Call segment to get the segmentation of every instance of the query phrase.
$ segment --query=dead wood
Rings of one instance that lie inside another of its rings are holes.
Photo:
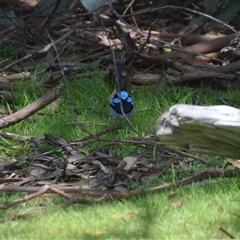
[[[203,57],[213,59],[209,56],[200,54],[201,53],[194,53],[193,51],[191,55],[189,52],[185,52],[184,54],[184,49],[183,52],[177,52],[173,51],[173,52],[154,56],[142,53],[140,53],[139,52],[138,57],[145,61],[148,65],[156,65],[160,68],[164,68],[163,69],[168,67],[171,66],[171,62],[179,62],[183,64],[185,64],[207,68],[212,68],[214,67],[206,62],[199,60],[201,59],[196,58],[196,56],[201,56]],[[180,48],[177,50],[182,50]]]
[[[46,94],[24,108],[10,115],[0,119],[0,129],[13,125],[27,118],[43,108],[55,100],[60,96],[62,90],[63,84],[59,85],[50,91]]]
[[[181,34],[167,33],[163,33],[155,31],[153,31],[151,32],[152,36],[152,39],[155,41],[163,40],[167,42],[174,42],[178,43],[178,41],[181,46],[187,46],[202,42],[207,42],[211,40],[220,38],[224,36],[225,35],[220,35],[208,34],[204,35],[192,34]],[[142,31],[145,32],[147,31]]]
[[[36,86],[39,88],[48,88],[58,84],[61,79],[63,78],[63,74],[62,72],[57,72],[52,76],[50,77],[38,82],[37,84],[36,82]],[[65,72],[63,73],[65,74],[67,73]]]
[[[236,33],[229,35],[220,37],[218,38],[209,40],[205,42],[202,42],[183,48],[188,51],[202,53],[204,54],[218,51],[222,49],[222,48],[226,46],[230,43],[232,39],[236,38],[238,35],[238,33]]]
[[[6,132],[0,132],[0,136],[7,139],[15,139],[22,142],[25,142],[31,138],[32,137],[27,136],[23,136],[18,134]]]
[[[239,146],[240,141],[239,138],[240,126],[239,121],[240,117],[240,113],[239,109],[224,105],[210,106],[198,106],[192,105],[180,104],[173,106],[158,119],[156,135],[159,137],[160,141],[165,142],[179,146],[194,152],[202,153],[212,155],[234,158],[238,158],[240,153]]]
[[[49,134],[45,134],[45,139],[46,139],[52,142],[57,145],[62,147],[66,152],[67,154],[74,155],[78,153],[78,151],[77,151],[70,146],[68,142],[63,139],[59,137]]]
[[[0,206],[0,209],[5,210],[17,204],[29,201],[30,200],[40,196],[44,194],[49,191],[53,192],[54,193],[64,197],[68,199],[69,199],[73,198],[68,194],[56,188],[47,185],[45,186],[35,193],[31,194],[19,199],[13,201],[9,203],[3,204],[5,205]]]
[[[28,195],[24,197],[13,201],[9,203],[5,204],[1,206],[0,205],[0,209],[5,210],[17,204],[29,201],[30,200],[39,196],[40,196],[48,191],[51,188],[48,186],[44,186],[44,187],[40,189],[36,192],[30,195]]]
[[[6,77],[8,80],[12,82],[13,81],[21,79],[30,79],[31,77],[31,72],[22,72],[20,73],[19,73],[8,75]]]
[[[224,36],[222,35],[211,35],[209,34],[205,35],[189,34],[179,34],[181,35],[177,37],[180,38],[180,42],[182,46],[190,45],[194,45],[201,42],[205,42],[205,43],[211,40],[218,39]],[[173,33],[172,35],[174,35]]]
[[[18,92],[19,91],[19,87],[14,84],[0,81],[0,89],[5,90],[13,91]]]
[[[213,170],[205,170],[198,173],[185,179],[170,183],[146,189],[147,190],[136,190],[130,191],[126,193],[117,193],[112,191],[108,191],[93,189],[82,189],[78,187],[52,187],[47,185],[43,187],[20,187],[8,186],[0,185],[0,191],[8,192],[29,193],[33,193],[23,198],[1,205],[0,208],[1,209],[5,210],[17,204],[28,201],[32,199],[40,196],[46,193],[55,193],[70,200],[64,204],[64,208],[72,204],[78,203],[93,204],[100,203],[105,201],[129,198],[156,192],[164,191],[169,189],[183,185],[187,185],[202,181],[206,179],[220,177],[232,177],[240,174],[239,169],[224,170],[222,169],[215,169]],[[89,200],[86,196],[100,196],[100,198],[93,200]],[[79,197],[75,197],[77,193]],[[74,196],[69,195],[74,193]]]
[[[192,80],[215,78],[227,80],[227,81],[235,78],[235,76],[230,74],[226,74],[217,72],[209,71],[196,71],[198,72],[194,72],[185,74],[178,76],[167,76],[167,79],[169,83],[173,83],[189,81],[194,81]]]
[[[220,58],[221,56],[221,52],[219,51],[215,51],[217,52],[212,52],[204,55],[207,55],[205,56],[198,56],[197,59],[199,59],[203,61],[210,62],[212,62],[212,59],[215,58]]]
[[[135,25],[140,26],[134,16],[142,17],[141,15],[147,12],[153,16],[159,18],[158,12],[167,9],[184,9],[178,7],[170,6],[162,8],[146,9],[142,10],[137,13],[132,10],[131,14],[120,15],[115,9],[110,1],[109,6],[113,13],[119,20],[116,20],[111,17],[102,15],[96,16],[89,22],[84,22],[74,21],[72,18],[66,19],[64,26],[74,26],[72,30],[70,27],[62,29],[62,25],[51,21],[55,14],[56,8],[55,7],[43,22],[43,27],[48,21],[50,31],[46,27],[41,31],[49,37],[52,30],[55,37],[58,36],[60,38],[47,45],[41,50],[28,55],[0,69],[0,71],[7,70],[11,67],[17,64],[22,63],[30,59],[36,60],[47,54],[49,49],[57,45],[67,38],[75,42],[79,41],[83,44],[96,47],[94,40],[86,41],[85,32],[91,31],[91,28],[98,29],[104,28],[105,32],[111,32],[113,35],[110,40],[121,45],[120,49],[126,49],[130,56],[136,55],[145,62],[165,68],[169,66],[169,62],[178,61],[182,62],[189,59],[186,63],[191,66],[203,66],[209,68],[218,64],[208,65],[207,61],[212,64],[214,60],[220,63],[224,63],[219,54],[219,50],[229,44],[231,40],[238,36],[236,32],[227,36],[219,35],[207,35],[167,33],[160,33],[153,28],[157,23],[153,24],[148,32],[144,31],[134,27],[125,20],[128,15],[135,19]],[[169,41],[172,52],[167,54],[147,54],[148,50],[148,43],[157,48],[164,49],[164,38]],[[41,82],[37,83],[38,86],[48,87],[58,82],[62,76],[61,73],[56,75],[52,75]],[[109,49],[109,41],[104,40],[104,37],[100,37],[95,33],[97,45],[104,50]],[[196,79],[196,75],[192,75],[192,79],[190,74],[188,77],[179,78],[175,81],[185,81]],[[81,61],[85,61],[92,58],[101,57],[102,52],[98,52],[93,55],[86,58],[82,58]],[[185,9],[185,11],[196,14],[200,13],[190,9]],[[72,36],[76,29],[80,30],[82,33]],[[211,74],[203,78],[215,78]],[[111,55],[109,50],[108,61],[111,61]],[[119,50],[113,44],[112,48],[117,51]],[[79,19],[85,15],[78,14]],[[222,23],[225,26],[232,29],[229,25]],[[176,46],[181,44],[188,47],[184,47]],[[211,16],[203,15],[208,18],[213,19]],[[224,78],[223,75],[217,78]],[[61,29],[61,32],[55,30]],[[79,39],[81,35],[85,36]],[[201,53],[209,53],[208,55]],[[225,69],[224,73],[228,73]],[[57,1],[56,7],[59,3]]]
[[[47,53],[51,48],[59,43],[60,43],[73,33],[76,29],[78,27],[73,27],[75,28],[70,28],[67,32],[58,39],[56,41],[52,42],[47,45],[42,49],[33,53],[27,55],[22,58],[21,58],[16,61],[15,61],[8,65],[0,69],[0,72],[5,71],[15,65],[25,61],[29,59],[36,59],[45,56]]]
[[[195,72],[187,73],[180,75],[170,76],[172,75],[166,75],[166,78],[169,83],[176,83],[180,82],[191,81],[201,79],[211,78],[215,78],[227,80],[235,79],[235,75],[222,73],[218,72],[208,71],[197,71]],[[144,86],[152,85],[156,84],[162,81],[161,76],[160,74],[136,74],[132,76],[131,77],[131,83],[135,85],[146,85]]]
[[[220,67],[216,67],[214,70],[215,72],[224,73],[233,73],[239,71],[240,71],[240,61],[235,61],[237,62],[230,63],[226,65]]]

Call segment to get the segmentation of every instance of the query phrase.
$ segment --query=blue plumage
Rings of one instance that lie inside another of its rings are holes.
[[[115,118],[124,118],[123,112],[128,117],[129,117],[133,114],[134,108],[134,104],[133,100],[127,92],[123,89],[122,74],[122,66],[121,62],[117,61],[116,60],[117,76],[117,83],[118,91],[114,96],[110,103],[110,111],[111,115]]]

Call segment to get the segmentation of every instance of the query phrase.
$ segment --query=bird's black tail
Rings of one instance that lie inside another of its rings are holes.
[[[122,63],[118,60],[116,60],[115,65],[116,63],[117,75],[117,89],[119,93],[123,88],[122,72]]]

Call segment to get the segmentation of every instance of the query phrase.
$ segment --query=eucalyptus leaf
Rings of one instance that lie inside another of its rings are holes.
[[[236,3],[235,3],[227,8],[225,11],[216,16],[216,18],[226,23],[229,23],[237,14],[240,10],[240,2]]]
[[[47,0],[43,1],[39,1],[41,2],[38,4],[38,9],[45,14],[47,14],[51,13],[54,7],[55,7],[56,1],[57,0]],[[68,7],[72,4],[73,0],[69,1],[61,1],[57,9],[58,11],[66,9],[68,9]]]
[[[206,13],[210,15],[211,15],[216,11],[219,1],[220,0],[206,0],[204,1],[205,3],[206,9]]]
[[[0,15],[0,31],[2,31],[6,29],[6,28],[10,26],[17,25],[19,24],[19,20],[16,16],[14,11],[10,10],[12,11],[5,12],[1,12]]]
[[[39,17],[35,19],[34,18],[34,23],[37,24],[41,24],[42,22],[46,17],[47,16],[52,13],[53,9],[54,9],[56,4],[56,0],[41,0],[38,5],[37,8],[38,11],[37,12],[41,13],[43,17]],[[67,11],[71,4],[72,4],[73,0],[70,1],[62,0],[58,6],[56,12],[61,12],[57,14],[52,18],[56,20],[63,19],[67,16],[68,12]]]
[[[103,13],[106,9],[107,10],[108,7],[107,2],[106,0],[90,0],[92,1],[86,0],[80,0],[80,2],[84,8],[88,11],[96,11],[94,12],[101,14],[99,13]]]
[[[0,24],[3,25],[7,26],[11,26],[19,22],[19,21],[16,16],[14,11],[10,10],[12,11],[4,12],[0,13]]]

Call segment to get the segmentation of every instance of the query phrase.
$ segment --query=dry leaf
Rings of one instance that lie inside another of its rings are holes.
[[[186,170],[191,170],[192,168],[192,166],[188,163],[184,161],[179,161],[183,169],[183,170],[188,171]]]
[[[235,160],[237,161],[228,161],[228,162],[237,168],[240,169],[240,160]]]
[[[72,155],[68,158],[68,162],[71,163],[79,161],[86,158],[86,155],[85,155],[81,153],[77,153],[73,155]]]
[[[138,212],[138,210],[136,210],[134,211],[129,213],[123,214],[117,214],[112,216],[113,218],[120,219],[125,219],[126,220],[131,218],[137,214]]]
[[[90,232],[87,233],[90,235],[96,236],[105,234],[108,232],[104,231],[98,230],[94,230]]]
[[[69,170],[76,169],[76,166],[72,164],[67,164],[66,170],[67,169]]]
[[[176,209],[177,208],[178,208],[183,204],[182,200],[178,200],[178,201],[171,203],[171,206]]]
[[[126,157],[122,160],[124,161],[128,164],[122,169],[128,170],[132,168],[135,164],[137,160],[137,157],[136,157],[128,156],[130,157]]]
[[[89,188],[90,184],[91,186],[90,181],[92,179],[82,178],[80,182],[79,184],[78,182],[78,186],[82,189],[85,188]]]
[[[124,187],[120,186],[116,186],[115,188],[115,192],[116,191],[120,193],[127,193],[128,191],[128,189]]]
[[[47,194],[49,195],[41,196],[40,197],[36,199],[35,205],[39,205],[42,206],[47,204],[51,202],[56,198],[57,198],[57,195],[55,194]]]
[[[32,168],[29,172],[29,176],[38,178],[47,172],[47,170],[40,167],[36,167]]]
[[[23,6],[28,6],[32,7],[36,5],[41,1],[39,0],[19,0],[19,4]]]

